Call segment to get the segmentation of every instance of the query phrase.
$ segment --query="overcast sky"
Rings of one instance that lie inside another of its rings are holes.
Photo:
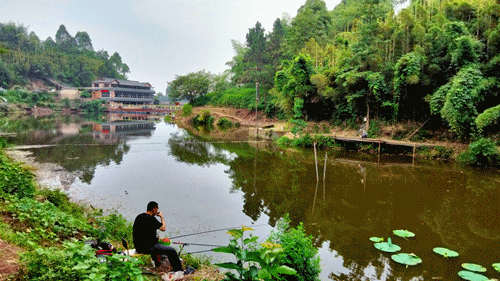
[[[129,79],[151,83],[157,92],[165,92],[168,82],[174,80],[175,76],[203,70],[218,74],[227,69],[225,63],[231,60],[234,55],[231,43],[232,38],[244,44],[247,32],[259,20],[267,33],[272,31],[272,25],[276,18],[282,18],[283,13],[288,13],[291,17],[295,17],[300,6],[304,4],[306,0],[128,0],[0,0],[0,22],[12,22],[22,24],[27,27],[29,32],[34,31],[42,41],[50,36],[54,39],[60,24],[64,24],[73,37],[79,30],[88,32],[95,50],[105,49],[111,55],[117,51],[131,71],[128,75]],[[332,10],[341,0],[325,0],[328,10]]]

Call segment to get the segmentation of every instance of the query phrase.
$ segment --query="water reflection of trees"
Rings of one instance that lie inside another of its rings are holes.
[[[175,134],[172,134],[169,139],[168,142],[170,149],[170,153],[177,161],[190,164],[195,164],[201,166],[208,166],[219,163],[227,163],[230,157],[226,150],[214,146],[210,143],[201,141],[189,135],[184,131],[179,131]]]
[[[344,267],[350,270],[349,274],[341,273],[331,269],[330,280],[357,280],[366,279],[368,275],[377,280],[395,279],[408,280],[412,278],[416,280],[430,279],[435,276],[455,278],[460,266],[460,262],[442,260],[432,252],[432,247],[441,246],[459,251],[463,259],[484,264],[496,262],[494,258],[500,256],[500,249],[494,246],[500,239],[500,197],[498,173],[491,175],[472,170],[465,170],[449,166],[416,166],[401,164],[361,162],[329,158],[324,181],[317,183],[314,156],[305,154],[295,155],[279,152],[258,151],[245,144],[212,144],[189,142],[180,144],[178,139],[172,149],[179,156],[177,160],[206,166],[219,161],[229,166],[227,172],[232,181],[232,190],[242,191],[244,199],[243,212],[256,221],[263,214],[268,214],[271,226],[288,212],[294,226],[303,221],[307,234],[313,236],[315,245],[319,247],[328,241],[331,252],[342,257]],[[413,241],[393,238],[406,252],[418,254],[426,262],[419,267],[407,269],[391,261],[390,255],[382,254],[374,248],[368,238],[372,236],[389,237],[394,229],[411,229],[419,238]],[[228,158],[220,149],[236,153],[236,157]],[[319,172],[323,171],[324,158],[320,157]]]
[[[93,178],[96,166],[99,165],[109,165],[113,162],[119,165],[123,159],[123,156],[129,151],[130,147],[123,142],[107,145],[102,145],[96,141],[89,133],[85,135],[81,135],[69,136],[59,141],[58,144],[59,145],[33,149],[33,154],[36,162],[46,162],[57,163],[69,172],[78,171],[82,171],[81,180],[86,183],[90,183]]]

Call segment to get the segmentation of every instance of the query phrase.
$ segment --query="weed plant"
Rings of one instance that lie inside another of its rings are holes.
[[[193,106],[191,104],[187,103],[188,104],[184,104],[182,108],[182,116],[187,116],[191,115],[193,110]]]
[[[217,121],[217,125],[220,129],[224,130],[232,128],[234,124],[228,119],[224,117],[222,118],[221,118]]]
[[[495,142],[486,138],[482,138],[474,142],[469,145],[469,149],[465,152],[459,155],[459,161],[468,165],[477,166],[482,166],[487,165],[491,166],[500,165],[500,153],[497,148]]]
[[[2,150],[0,154],[0,177],[5,180],[0,181],[0,213],[7,217],[7,222],[0,222],[0,238],[22,247],[26,250],[21,259],[23,270],[16,278],[22,280],[126,280],[133,279],[142,272],[138,269],[138,262],[130,258],[126,262],[117,257],[110,257],[107,263],[99,263],[95,256],[95,250],[85,247],[82,242],[75,242],[75,239],[94,239],[111,242],[117,246],[122,237],[131,241],[132,225],[120,215],[114,214],[104,216],[101,209],[91,209],[69,202],[67,195],[60,191],[37,188],[33,179],[34,175],[17,163],[8,158]]]
[[[101,259],[95,256],[95,250],[86,244],[74,240],[72,241],[65,241],[61,247],[38,248],[34,251],[30,251],[22,254],[21,259],[25,266],[25,270],[19,279],[24,280],[31,280],[35,281],[40,280],[142,280],[142,271],[138,268],[141,263],[138,259],[131,257],[126,257],[118,255],[109,256]]]
[[[281,264],[285,264],[296,270],[297,274],[294,278],[294,280],[305,281],[314,281],[319,280],[319,273],[321,272],[320,259],[318,255],[318,250],[313,245],[312,236],[306,236],[302,223],[294,228],[290,226],[290,220],[288,216],[287,216],[278,222],[276,230],[272,232],[268,240],[274,243],[278,243],[282,246],[283,250],[276,258],[276,263]],[[283,275],[279,277],[284,277]]]

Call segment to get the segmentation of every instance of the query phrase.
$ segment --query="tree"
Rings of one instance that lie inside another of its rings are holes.
[[[192,102],[195,98],[203,96],[209,92],[211,81],[211,76],[210,72],[205,72],[204,70],[193,73],[191,73],[182,76],[176,75],[176,78],[172,81],[168,83],[169,86],[166,91],[169,93],[169,98],[177,99],[181,99],[185,98]]]
[[[74,38],[70,35],[65,26],[61,24],[55,36],[56,40],[56,44],[63,50],[68,51],[75,47],[76,47],[76,42]]]
[[[327,39],[332,20],[331,16],[327,10],[325,2],[322,0],[307,0],[305,4],[299,9],[296,17],[292,20],[291,25],[286,34],[286,41],[284,46],[287,57],[294,57],[303,47],[306,42],[313,38],[321,45],[326,44]]]
[[[465,137],[476,132],[476,127],[475,120],[478,114],[476,106],[479,100],[478,87],[483,78],[482,74],[478,69],[477,65],[471,64],[459,71],[449,82],[438,89],[432,96],[430,103],[432,113],[436,114],[439,113],[444,120],[447,121],[452,131],[456,132],[460,137]]]
[[[87,32],[83,31],[84,32],[80,31],[76,33],[75,38],[78,49],[82,50],[86,50],[93,51],[93,48],[90,37]]]

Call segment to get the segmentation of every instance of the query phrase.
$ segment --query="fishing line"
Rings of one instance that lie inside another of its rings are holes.
[[[212,230],[195,233],[183,235],[176,236],[174,237],[170,237],[170,239],[174,239],[184,237],[196,235],[208,233],[220,231],[235,229],[238,229],[242,227],[230,227],[232,228],[227,228]],[[250,227],[254,227],[267,226],[267,224],[259,224],[261,225],[257,225],[247,226]]]
[[[187,246],[193,245],[197,246],[201,246],[216,247],[226,247],[222,245],[200,244],[198,243],[196,243],[177,242],[172,241],[173,244],[181,244]]]

